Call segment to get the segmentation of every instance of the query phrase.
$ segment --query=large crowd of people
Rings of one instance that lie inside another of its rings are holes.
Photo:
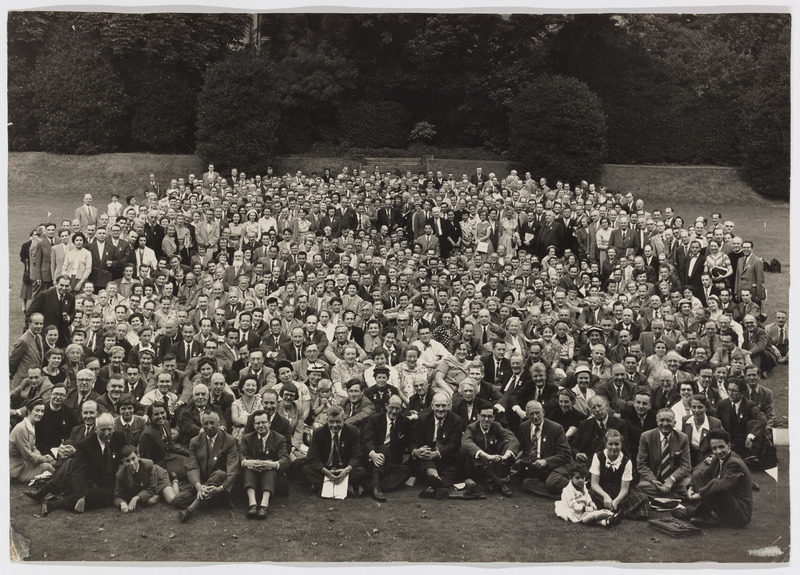
[[[650,206],[644,198],[581,182],[574,186],[519,175],[418,173],[340,169],[314,173],[248,175],[234,169],[224,178],[210,164],[206,173],[175,179],[162,186],[152,173],[142,190],[99,207],[88,192],[70,219],[40,224],[22,246],[24,331],[10,353],[11,402],[10,469],[12,481],[32,485],[24,494],[40,503],[43,516],[58,508],[78,512],[111,505],[126,513],[163,501],[178,508],[181,523],[208,507],[231,504],[231,492],[246,495],[248,518],[265,519],[273,498],[287,495],[293,483],[325,497],[371,496],[378,501],[415,480],[421,497],[477,499],[492,491],[511,498],[515,490],[556,501],[556,514],[568,521],[607,525],[647,518],[653,509],[671,508],[674,516],[700,524],[746,525],[752,519],[754,483],[749,470],[775,465],[771,430],[777,421],[768,376],[777,364],[788,362],[787,313],[778,306],[767,315],[763,265],[752,239],[739,237],[734,224],[717,213],[687,219],[671,206]]]

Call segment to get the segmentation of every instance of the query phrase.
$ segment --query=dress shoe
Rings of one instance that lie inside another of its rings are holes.
[[[263,520],[267,518],[268,512],[268,508],[263,506],[259,506],[257,512],[257,517],[259,520]]]
[[[705,515],[703,516],[697,516],[693,517],[688,521],[694,526],[702,528],[710,528],[717,527],[721,524],[717,519],[709,515]]]
[[[372,494],[373,499],[379,502],[386,502],[386,498],[380,488],[377,487],[373,489]]]
[[[608,519],[609,526],[615,526],[620,524],[622,520],[622,514],[618,512],[616,513],[610,517]]]
[[[751,487],[752,491],[757,492],[761,491],[760,490],[760,487],[754,480],[751,485]]]
[[[513,494],[511,490],[508,486],[504,484],[501,484],[497,486],[498,491],[505,497],[509,498],[513,496]]]
[[[24,495],[37,502],[41,502],[48,493],[46,490],[38,489],[40,490],[28,490],[24,491]]]
[[[250,505],[247,513],[247,517],[251,519],[256,518],[258,514],[258,506],[256,505]]]
[[[421,498],[434,499],[436,495],[436,490],[432,487],[427,487],[427,488],[423,490],[419,493],[419,497]]]
[[[445,487],[445,486],[440,476],[434,475],[429,475],[427,479],[428,479],[428,485],[434,488],[441,488]]]
[[[181,523],[186,523],[191,515],[192,513],[188,508],[187,509],[179,511],[178,516]]]
[[[679,506],[671,510],[671,515],[675,518],[680,520],[687,521],[691,519],[692,514],[689,509],[680,504]]]
[[[49,514],[48,503],[43,501],[41,505],[40,513],[41,517],[45,517]]]

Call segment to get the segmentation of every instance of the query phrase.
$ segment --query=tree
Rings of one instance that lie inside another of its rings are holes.
[[[606,149],[606,119],[600,100],[584,83],[570,77],[543,75],[522,89],[512,103],[509,115],[510,137],[510,155],[526,169],[546,177],[592,180],[600,176]]]
[[[275,90],[274,69],[267,59],[250,50],[241,50],[230,55],[210,68],[204,76],[204,86],[198,98],[197,109],[197,153],[206,161],[212,162],[223,170],[235,167],[247,172],[262,172],[275,154],[277,143],[277,130],[281,116],[279,97]]]
[[[341,143],[346,146],[369,147],[382,147],[403,148],[407,145],[411,126],[410,115],[401,103],[390,101],[375,101],[361,100],[350,102],[341,109],[338,116],[341,133]]]
[[[43,150],[52,152],[86,154],[115,151],[119,141],[128,133],[125,118],[126,99],[121,82],[101,50],[86,37],[76,34],[65,33],[53,39],[54,48],[40,57],[31,75],[30,86],[33,96],[31,104],[33,112],[38,121],[38,138]]]

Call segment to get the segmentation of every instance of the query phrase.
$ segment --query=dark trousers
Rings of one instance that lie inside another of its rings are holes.
[[[549,468],[539,469],[535,469],[532,465],[527,464],[523,472],[523,488],[525,492],[536,495],[552,498],[559,499],[563,489],[569,482],[569,475],[568,466],[561,466],[551,470]]]
[[[385,456],[385,461],[383,465],[377,466],[370,462],[369,465],[371,472],[372,488],[379,488],[384,491],[392,491],[402,486],[411,475],[411,471],[403,462],[390,461],[389,449],[389,445],[383,445],[374,450]]]
[[[257,495],[266,491],[271,494],[275,493],[275,489],[278,482],[278,474],[276,470],[268,470],[260,472],[248,469],[243,469],[243,485],[245,490],[250,489],[254,489]]]
[[[182,509],[189,507],[197,498],[197,493],[193,486],[190,491],[181,491],[175,499],[174,502],[175,507]],[[199,500],[201,507],[212,507],[225,504],[230,502],[230,496],[224,491],[208,499]],[[204,485],[212,487],[221,486],[227,478],[226,472],[222,470],[216,470],[209,476]]]
[[[112,507],[114,500],[114,483],[97,483],[90,481],[86,484],[85,503],[84,510],[88,510],[105,507]],[[73,509],[80,496],[73,491],[59,500],[55,500],[49,505],[53,509]]]
[[[306,465],[303,469],[303,473],[310,483],[314,490],[321,491],[325,476],[323,474],[321,470]],[[366,473],[364,468],[360,466],[351,469],[348,481],[350,486],[354,486],[361,485],[365,477]]]

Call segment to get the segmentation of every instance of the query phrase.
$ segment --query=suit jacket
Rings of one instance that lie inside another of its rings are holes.
[[[745,257],[741,257],[737,262],[734,276],[735,282],[734,293],[738,295],[742,289],[748,288],[752,290],[754,298],[761,300],[766,299],[766,293],[764,286],[763,263],[761,259],[752,254],[748,262]]]
[[[31,302],[26,313],[26,321],[34,313],[41,313],[44,317],[44,326],[57,325],[59,332],[58,346],[64,348],[70,341],[69,327],[74,319],[75,309],[75,300],[73,295],[69,293],[65,294],[59,302],[56,286],[51,288],[38,292]],[[68,319],[62,318],[65,313]]]
[[[693,441],[694,427],[690,424],[690,420],[694,418],[691,414],[683,417],[682,426],[682,431],[687,437],[689,442],[692,468],[696,466],[706,457],[712,454],[711,448],[707,436],[707,431],[703,429],[698,447],[693,446]],[[722,424],[720,420],[714,417],[707,415],[710,430],[722,429]]]
[[[76,451],[70,471],[70,476],[74,497],[78,499],[86,496],[88,492],[90,483],[95,485],[101,489],[113,492],[116,473],[121,461],[119,452],[125,444],[124,435],[114,432],[107,448],[111,451],[110,456],[104,455],[101,448],[95,431],[76,444]]]
[[[635,250],[637,246],[636,230],[627,229],[625,234],[625,238],[623,240],[623,233],[621,229],[618,228],[613,230],[610,241],[609,246],[616,249],[618,255],[631,255]]]
[[[49,265],[51,281],[55,281],[55,279],[59,274],[63,266],[63,263],[70,246],[59,242],[51,248]]]
[[[124,436],[127,444],[136,446],[139,442],[140,437],[145,428],[146,424],[144,416],[134,415],[130,425],[130,430],[126,430],[124,426],[125,424],[122,419],[122,417],[115,417],[114,431],[122,433]]]
[[[15,343],[11,351],[9,358],[11,381],[11,389],[16,388],[27,375],[28,369],[32,367],[42,367],[44,360],[36,344],[36,339],[34,334],[30,330],[26,330],[20,338]],[[43,336],[42,338],[42,346],[44,346]]]
[[[593,454],[604,448],[605,444],[605,439],[597,421],[593,416],[582,421],[578,427],[578,432],[573,438],[573,450],[575,454],[581,453],[585,454],[590,462]],[[622,450],[627,456],[630,451],[630,447],[628,440],[627,425],[620,417],[609,414],[606,424],[606,429],[617,429],[621,434],[623,439],[622,444]]]
[[[467,405],[463,398],[453,404],[452,411],[461,418],[463,427],[465,429],[471,424],[478,422],[478,415],[481,410],[492,407],[492,404],[485,400],[476,397],[474,400],[472,410],[469,416],[467,414]]]
[[[422,410],[430,411],[432,398],[434,394],[433,389],[428,389],[423,399],[415,392],[409,399],[409,403],[403,413],[407,415],[411,412],[416,411],[419,415],[424,411]]]
[[[186,355],[186,343],[182,338],[172,345],[172,353],[176,356],[177,364],[177,368],[182,371],[185,370],[188,363],[192,358],[199,357],[203,354],[201,345],[198,341],[194,340],[190,343],[190,347],[189,356]]]
[[[627,405],[620,413],[620,418],[626,423],[628,432],[628,438],[630,446],[638,446],[641,435],[644,431],[648,431],[656,428],[656,413],[650,410],[645,414],[644,423],[632,405]]]
[[[182,407],[177,418],[178,423],[178,427],[183,444],[187,444],[198,435],[202,431],[202,427],[199,410],[192,401]],[[219,407],[208,403],[204,409],[204,413],[216,412],[220,420],[220,426],[225,427],[227,424],[224,415]]]
[[[307,344],[304,342],[301,346],[299,353],[297,351],[291,340],[290,341],[280,346],[278,358],[280,360],[286,360],[292,362],[296,362],[302,360],[305,355],[305,349]]]
[[[767,428],[772,428],[774,424],[775,416],[773,405],[773,392],[768,388],[758,385],[755,391],[752,393],[749,387],[745,393],[745,396],[756,405],[766,418],[767,422]]]
[[[428,236],[423,233],[421,236],[416,239],[416,243],[422,247],[422,253],[427,254],[429,250],[433,250],[436,255],[439,255],[440,251],[440,244],[439,239],[434,233]]]
[[[387,417],[385,413],[379,413],[371,416],[367,421],[362,434],[364,451],[367,454],[376,451],[384,454],[389,462],[402,465],[405,454],[414,448],[415,439],[412,422],[405,415],[399,415],[395,420],[388,448],[384,448],[387,425]]]
[[[91,206],[86,206],[85,204],[75,209],[74,218],[80,221],[81,230],[86,231],[89,224],[97,224],[99,216],[98,208]]]
[[[87,245],[92,257],[92,273],[90,277],[96,288],[105,288],[109,282],[113,281],[113,273],[119,266],[120,262],[118,252],[109,239],[104,242],[103,258],[100,257],[98,244],[96,239]]]
[[[289,453],[287,449],[287,442],[285,437],[271,429],[266,442],[266,452],[264,448],[262,441],[257,432],[248,433],[243,436],[239,447],[242,459],[251,459],[264,460],[278,462],[280,466],[277,472],[284,473],[288,470],[289,464]]]
[[[705,256],[698,254],[693,269],[691,270],[691,274],[689,273],[690,257],[685,258],[682,266],[678,267],[678,272],[681,282],[685,285],[691,286],[693,292],[696,297],[700,297],[702,290],[701,276],[705,269]]]
[[[662,481],[667,478],[659,476],[662,458],[662,433],[658,428],[641,433],[638,453],[636,459],[637,469],[643,482],[657,480]],[[671,470],[669,476],[673,478],[674,482],[678,483],[685,478],[690,477],[691,471],[691,458],[688,437],[682,432],[674,429],[669,436],[669,445]]]
[[[438,437],[434,437],[435,425],[434,421],[435,417],[433,410],[420,413],[414,426],[415,440],[417,446],[421,447],[426,445],[432,449],[439,452],[442,460],[457,459],[461,444],[461,440],[464,427],[459,417],[449,410],[439,426]]]
[[[360,431],[365,427],[368,418],[375,414],[375,406],[369,397],[364,394],[357,404],[351,404],[350,400],[346,399],[341,402],[341,405],[344,410],[345,423],[355,427]]]
[[[34,282],[38,280],[49,283],[53,281],[53,277],[51,269],[51,253],[53,246],[47,237],[42,237],[39,241],[31,244],[30,251],[30,279]]]
[[[745,425],[745,430],[747,434],[752,434],[757,437],[761,436],[767,428],[767,419],[765,415],[754,402],[744,397],[741,401],[740,409],[738,417],[741,423]],[[720,401],[717,405],[717,412],[716,416],[721,422],[724,429],[733,435],[734,412],[732,403],[729,397]]]
[[[549,470],[568,464],[572,458],[570,446],[562,426],[548,419],[544,419],[541,426],[541,437],[538,456],[539,459],[545,459]],[[521,450],[520,457],[525,458],[531,451],[531,430],[532,420],[526,420],[520,425],[518,433]]]
[[[480,422],[474,421],[465,427],[461,442],[462,448],[465,452],[466,456],[474,459],[480,451],[493,455],[504,455],[507,451],[511,451],[516,455],[520,449],[520,444],[515,435],[510,431],[506,429],[497,421],[493,421],[486,433],[484,433],[480,426]]]
[[[700,466],[693,474],[693,483],[696,483],[695,487],[703,500],[714,499],[724,495],[735,509],[734,514],[729,511],[728,515],[737,515],[737,523],[743,525],[749,523],[752,515],[753,501],[753,485],[749,470],[739,455],[732,451],[722,462],[716,456],[708,466]]]
[[[339,450],[341,467],[349,466],[353,468],[364,466],[364,452],[359,436],[359,430],[354,426],[345,423],[340,433]],[[313,431],[305,465],[320,472],[323,468],[327,468],[332,449],[332,434],[327,424]]]
[[[604,397],[608,400],[610,408],[616,413],[620,413],[622,409],[629,405],[633,404],[635,386],[627,380],[622,384],[622,392],[620,395],[612,378],[600,383],[595,389],[596,393]]]
[[[192,486],[198,483],[204,483],[213,472],[220,470],[226,472],[226,478],[222,486],[229,494],[240,472],[240,456],[236,440],[230,435],[220,429],[215,438],[213,449],[209,445],[210,440],[204,431],[190,440],[189,448],[189,458],[186,465],[187,479]]]
[[[504,386],[510,379],[512,373],[509,359],[504,357],[500,361],[500,371],[496,372],[496,361],[493,355],[491,354],[480,359],[484,365],[484,378],[488,381],[492,381],[496,385]]]

